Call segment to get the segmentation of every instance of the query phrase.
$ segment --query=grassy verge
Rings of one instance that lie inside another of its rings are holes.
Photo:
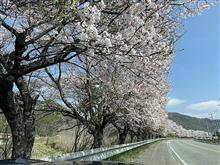
[[[50,144],[46,144],[48,143],[47,141],[47,137],[37,137],[36,136],[35,141],[32,153],[32,158],[35,159],[41,158],[44,157],[53,156],[57,156],[63,154],[64,152],[51,146]]]
[[[133,161],[132,160],[136,158],[141,154],[148,148],[154,144],[158,142],[158,141],[155,142],[147,144],[144,145],[130,150],[117,155],[111,157],[105,160],[112,161],[116,161],[128,163]]]

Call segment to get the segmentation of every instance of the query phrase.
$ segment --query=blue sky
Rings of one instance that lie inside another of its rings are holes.
[[[192,18],[187,19],[184,24],[185,34],[179,41],[177,45],[178,50],[174,58],[170,73],[169,80],[171,84],[171,90],[169,94],[170,99],[167,106],[167,111],[176,112],[198,117],[209,117],[209,113],[214,112],[214,118],[220,118],[220,111],[218,106],[218,100],[220,92],[219,89],[219,76],[220,78],[219,67],[220,62],[219,59],[220,52],[219,50],[220,44],[219,40],[220,36],[220,18],[219,16],[220,12],[219,5],[207,11],[206,11],[200,15]],[[184,49],[183,52],[179,50]]]

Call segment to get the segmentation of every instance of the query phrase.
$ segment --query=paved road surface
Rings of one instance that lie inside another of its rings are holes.
[[[151,146],[133,162],[147,165],[220,165],[220,146],[218,145],[209,144],[198,142],[193,140],[185,139],[178,139],[174,140],[164,140],[156,143]]]

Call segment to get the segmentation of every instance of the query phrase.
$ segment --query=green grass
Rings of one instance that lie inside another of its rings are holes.
[[[148,144],[146,144],[144,145],[130,150],[117,155],[111,157],[105,160],[111,161],[115,161],[127,163],[132,162],[132,160],[136,158],[141,154],[148,148],[152,145],[158,142],[158,141]]]

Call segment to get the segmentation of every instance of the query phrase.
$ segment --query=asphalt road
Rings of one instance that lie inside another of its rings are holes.
[[[220,165],[220,145],[216,145],[198,142],[193,140],[185,139],[177,139],[175,140],[165,140],[158,142],[154,144],[144,151],[144,153],[142,154],[135,160],[133,162],[142,164],[147,165]]]

